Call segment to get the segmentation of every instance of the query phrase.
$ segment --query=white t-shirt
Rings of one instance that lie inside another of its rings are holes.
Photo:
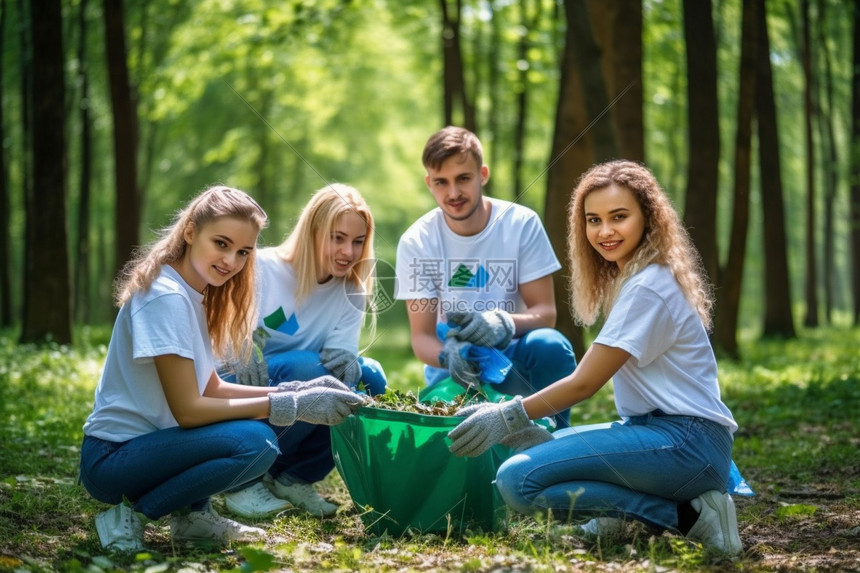
[[[658,409],[667,414],[694,416],[712,420],[734,432],[738,427],[730,411],[721,400],[716,360],[706,331],[696,311],[684,296],[668,266],[652,264],[627,280],[594,343],[622,349],[630,353],[631,357],[613,377],[616,407],[622,417],[643,415]]]
[[[172,267],[165,265],[148,290],[136,293],[120,310],[114,325],[103,372],[95,393],[94,409],[83,426],[84,434],[115,442],[122,442],[153,431],[178,426],[169,408],[152,357],[172,354],[193,360],[199,391],[203,393],[214,371],[214,361],[203,304],[203,295],[190,287]]]
[[[435,208],[416,221],[403,235],[398,244],[396,266],[396,298],[402,300],[438,298],[440,315],[452,311],[477,312],[500,309],[514,314],[526,308],[519,293],[519,285],[544,277],[561,268],[540,220],[534,211],[521,205],[489,197],[491,212],[488,224],[478,235],[461,237],[450,229],[440,208]]]
[[[257,271],[259,290],[259,315],[258,326],[264,327],[269,336],[264,347],[265,357],[293,350],[304,350],[319,351],[324,348],[345,349],[357,355],[364,307],[364,299],[358,288],[342,279],[334,277],[325,283],[317,285],[299,306],[295,302],[296,276],[295,269],[278,255],[274,247],[258,250]]]

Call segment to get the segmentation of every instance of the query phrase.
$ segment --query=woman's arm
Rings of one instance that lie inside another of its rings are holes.
[[[261,419],[269,416],[269,401],[267,396],[274,388],[231,385],[236,388],[227,388],[228,383],[221,381],[214,370],[203,395],[199,394],[193,360],[176,355],[161,355],[153,358],[167,402],[174,417],[182,428],[196,427],[222,421],[240,419]]]
[[[523,399],[523,405],[529,418],[536,419],[552,415],[591,397],[613,376],[630,357],[629,353],[621,349],[600,344],[592,344],[572,373],[542,390]]]

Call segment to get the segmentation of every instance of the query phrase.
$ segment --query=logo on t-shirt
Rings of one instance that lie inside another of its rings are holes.
[[[517,260],[510,260],[486,259],[482,263],[474,260],[470,261],[461,259],[459,260],[447,260],[447,273],[450,278],[446,285],[452,290],[460,289],[467,290],[483,290],[488,292],[492,289],[508,293],[514,293],[518,291],[517,269]]]
[[[279,307],[278,309],[263,319],[265,326],[271,329],[279,331],[288,335],[293,335],[299,330],[299,326],[295,312],[287,319],[282,307]]]

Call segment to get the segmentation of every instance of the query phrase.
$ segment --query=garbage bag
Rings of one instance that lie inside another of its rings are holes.
[[[502,528],[507,509],[494,483],[497,469],[513,452],[499,444],[476,458],[459,458],[449,453],[447,433],[461,421],[462,417],[429,415],[363,406],[341,424],[331,427],[332,449],[336,467],[361,515],[365,528],[378,535],[387,534],[398,536],[411,529],[421,533],[440,532],[463,534],[467,529],[491,532]]]

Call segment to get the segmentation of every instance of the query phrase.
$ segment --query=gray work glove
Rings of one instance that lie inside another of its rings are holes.
[[[251,355],[248,362],[236,361],[230,364],[230,368],[234,372],[237,383],[252,386],[269,386],[269,380],[268,367],[263,354],[263,349],[268,334],[260,328],[253,333]]]
[[[453,441],[449,449],[456,456],[476,457],[497,443],[528,427],[532,423],[525,412],[520,395],[511,400],[501,403],[488,403],[471,406],[461,409],[456,415],[469,415],[466,419],[448,433],[448,437]]]
[[[501,310],[494,310],[482,312],[446,312],[448,322],[459,327],[459,330],[453,333],[456,338],[476,345],[504,349],[509,345],[515,332],[514,320],[510,314]]]
[[[325,348],[320,351],[320,357],[322,365],[330,372],[349,386],[353,386],[357,385],[361,378],[361,367],[359,363],[357,355],[347,350],[334,348],[330,349]]]
[[[295,392],[273,392],[268,395],[270,403],[270,411],[269,420],[271,424],[278,426],[289,426],[298,421],[319,425],[337,425],[364,403],[365,397],[350,391],[317,387]]]
[[[443,368],[448,370],[451,376],[454,381],[468,390],[472,387],[480,388],[480,367],[475,363],[467,360],[464,356],[468,350],[470,343],[459,340],[453,337],[449,337],[445,341],[441,352],[438,358],[440,364]]]
[[[499,443],[511,449],[516,453],[520,452],[540,444],[554,439],[553,434],[543,427],[531,421],[530,424],[524,428],[513,433],[499,441]]]
[[[277,385],[278,392],[295,392],[312,388],[324,388],[335,389],[343,391],[351,391],[349,387],[333,376],[325,375],[306,381],[290,381],[282,382]]]

